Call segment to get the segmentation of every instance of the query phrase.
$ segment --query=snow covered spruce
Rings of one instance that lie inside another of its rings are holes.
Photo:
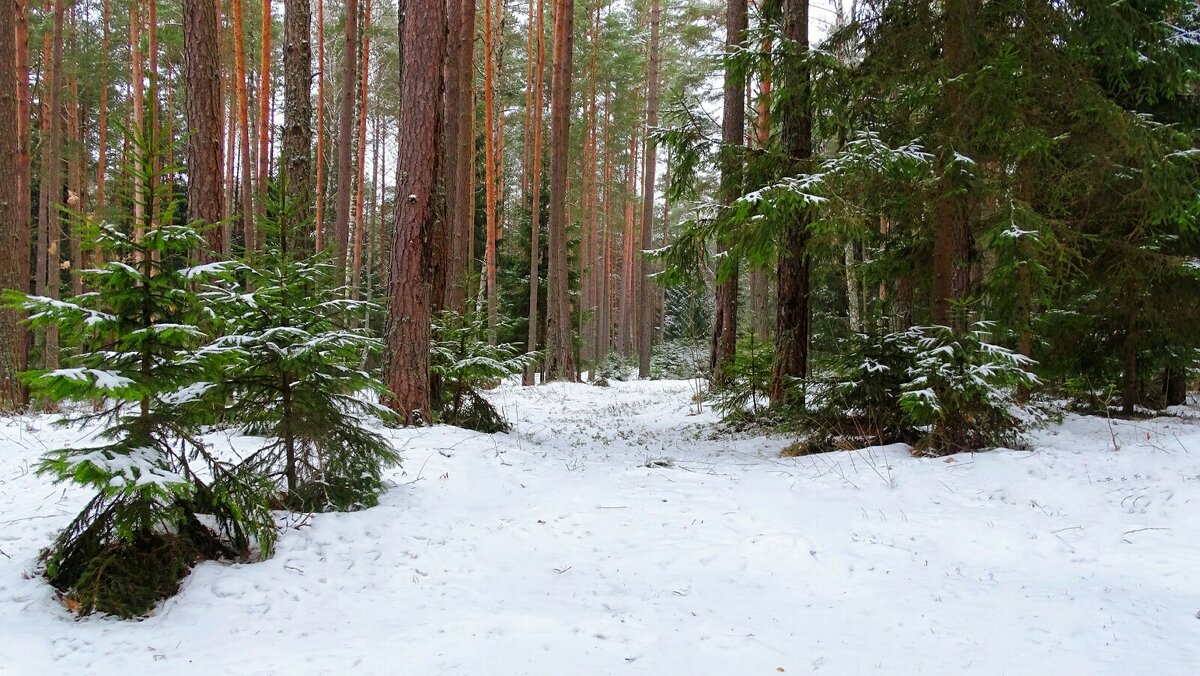
[[[215,558],[246,559],[270,556],[277,536],[275,509],[356,509],[372,505],[384,488],[381,469],[399,461],[397,452],[371,425],[391,419],[390,412],[362,397],[366,393],[381,394],[384,388],[360,364],[379,350],[379,342],[358,330],[337,325],[339,320],[352,320],[364,304],[343,299],[328,282],[327,267],[318,261],[293,259],[277,226],[287,208],[282,191],[263,224],[279,240],[255,263],[187,264],[188,255],[204,246],[199,231],[188,226],[162,225],[136,233],[100,223],[95,243],[107,262],[100,268],[80,272],[89,291],[65,300],[10,293],[8,301],[28,312],[32,328],[56,328],[69,355],[68,367],[25,374],[37,398],[64,404],[62,423],[97,430],[101,445],[50,450],[39,463],[38,472],[94,489],[94,496],[44,553],[45,576],[82,615],[98,610],[124,617],[143,615],[175,590],[196,561]],[[201,434],[221,425],[261,437],[261,446],[241,457],[214,453]]]

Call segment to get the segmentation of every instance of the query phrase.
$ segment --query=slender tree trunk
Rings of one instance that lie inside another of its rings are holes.
[[[567,179],[573,45],[573,26],[574,0],[558,0],[554,16],[555,30],[551,109],[551,153],[547,290],[547,349],[546,376],[548,380],[574,380],[576,367],[573,362],[571,319],[568,293],[567,240]]]
[[[611,136],[612,113],[610,102],[610,89],[606,84],[604,102],[605,117],[603,137],[604,155],[602,174],[603,204],[600,210],[603,220],[603,226],[599,246],[598,258],[595,262],[596,269],[595,278],[596,289],[594,297],[597,302],[597,317],[595,329],[595,342],[596,348],[595,361],[597,365],[603,362],[608,355],[611,330],[610,293],[611,275],[610,264],[612,187]]]
[[[445,103],[446,144],[445,149],[445,189],[447,197],[447,238],[445,296],[446,308],[461,313],[466,309],[466,281],[472,256],[470,251],[474,225],[475,203],[472,188],[475,167],[472,158],[475,142],[474,111],[474,69],[476,0],[450,0],[450,42],[448,46]]]
[[[770,337],[771,316],[769,299],[770,291],[770,281],[766,266],[753,265],[749,273],[749,291],[751,310],[752,331],[756,342],[765,343]],[[765,149],[769,146],[770,128],[770,102],[772,81],[769,70],[763,74],[760,83],[755,124],[755,144],[760,149]],[[772,41],[768,38],[763,41],[763,53],[770,53],[772,49]]]
[[[11,1],[0,3],[0,26],[9,27],[0,31],[0,289],[26,289],[27,282],[22,275],[25,265],[21,260],[29,257],[25,232],[28,228],[28,214],[20,213],[20,193],[23,188],[20,173],[19,74],[17,64],[17,25],[18,4]],[[25,339],[26,332],[22,322],[22,312],[0,308],[0,414],[16,412],[26,404],[26,392],[17,375],[26,369]]]
[[[43,95],[46,99],[47,136],[42,149],[42,168],[39,192],[40,223],[45,223],[46,242],[45,253],[45,280],[38,280],[43,283],[44,295],[57,299],[60,295],[61,277],[60,262],[60,244],[62,239],[61,218],[63,181],[62,176],[62,154],[63,27],[65,7],[65,0],[54,0],[50,61],[43,65],[49,69],[49,77],[45,79]],[[58,346],[58,333],[55,326],[50,326],[46,332],[44,361],[47,369],[57,368],[59,363]]]
[[[401,21],[402,70],[399,124],[405,139],[399,146],[397,196],[394,233],[389,264],[391,271],[388,296],[388,316],[385,338],[389,353],[385,381],[392,395],[387,404],[408,424],[423,424],[431,421],[429,366],[430,326],[431,247],[436,218],[436,192],[440,168],[438,139],[441,129],[442,106],[429,104],[440,100],[446,44],[445,24],[446,8],[444,0],[405,0]]]
[[[324,0],[317,0],[317,32],[318,54],[316,126],[316,148],[315,152],[316,176],[316,185],[314,229],[314,250],[321,253],[325,244],[323,225],[324,225],[324,206],[325,190],[324,175],[325,103],[326,55],[324,35]]]
[[[184,17],[186,111],[188,130],[188,207],[190,220],[197,220],[207,227],[205,234],[209,249],[208,256],[214,259],[223,249],[221,228],[214,226],[221,220],[223,208],[222,183],[222,156],[220,63],[218,39],[219,27],[214,0],[184,0]]]
[[[345,0],[345,37],[339,98],[339,113],[337,157],[337,186],[335,192],[334,258],[339,274],[339,283],[343,280],[347,261],[353,169],[353,131],[356,70],[356,50],[358,39],[358,0]],[[429,30],[439,30],[434,26],[429,26]]]
[[[110,32],[110,0],[102,0],[102,46],[97,128],[98,136],[96,179],[96,187],[94,205],[94,212],[97,218],[102,217],[106,205],[105,196],[107,165],[107,154],[109,66]]]
[[[724,109],[722,126],[721,173],[720,199],[723,204],[730,205],[740,195],[743,185],[743,175],[741,146],[744,142],[745,112],[745,79],[727,65],[724,77]],[[736,259],[717,283],[710,366],[713,385],[719,388],[726,384],[729,376],[727,372],[733,361],[736,351],[738,302],[738,268]],[[745,41],[748,22],[748,10],[746,0],[729,0],[726,13],[726,51],[732,51]],[[724,251],[724,245],[719,242],[718,249]]]
[[[71,212],[77,214],[84,213],[86,191],[83,184],[83,166],[87,159],[86,144],[82,133],[81,120],[82,115],[77,75],[78,65],[77,14],[73,7],[72,12],[72,73],[70,79],[71,98],[68,117],[68,143],[70,148],[67,165],[67,176],[68,206]],[[71,217],[68,230],[71,293],[76,296],[83,293],[83,278],[78,272],[83,269],[81,223],[79,217]]]
[[[947,84],[943,89],[943,106],[950,121],[939,158],[942,180],[942,195],[935,205],[933,262],[934,268],[932,318],[936,324],[965,329],[965,317],[953,311],[955,304],[967,295],[969,285],[969,264],[971,208],[966,192],[954,177],[957,172],[953,166],[955,154],[967,150],[959,142],[969,124],[968,101],[962,89],[961,78],[969,69],[973,58],[967,35],[967,27],[976,11],[978,0],[946,0],[944,13],[945,31],[943,57],[947,72]]]
[[[260,215],[265,212],[266,192],[270,173],[271,141],[274,131],[272,102],[272,78],[271,74],[273,17],[271,11],[271,0],[262,0],[259,89],[258,134],[259,140],[257,170],[256,176],[259,194],[257,211]],[[256,250],[262,241],[265,234],[260,229],[256,229]]]
[[[244,39],[245,25],[243,17],[241,0],[231,0],[232,25],[234,40],[235,70],[234,74],[237,97],[237,125],[240,136],[239,141],[241,186],[240,191],[241,215],[244,247],[247,252],[252,251],[256,237],[253,218],[252,181],[249,110],[246,63]]]
[[[292,215],[294,222],[285,225],[285,231],[292,240],[291,246],[300,255],[311,250],[307,233],[299,233],[295,226],[308,223],[312,213],[311,203],[313,190],[312,165],[312,51],[310,39],[311,13],[310,0],[284,0],[283,53],[284,81],[284,113],[280,165],[286,171],[288,193],[295,207]]]
[[[778,296],[775,355],[769,393],[772,405],[786,405],[794,393],[793,380],[806,378],[808,369],[810,257],[807,250],[809,238],[808,225],[810,218],[809,211],[805,208],[792,217],[785,227],[780,241],[777,266]],[[786,62],[783,67],[781,85],[793,93],[780,110],[783,149],[789,161],[802,171],[812,155],[811,108],[809,67],[804,59],[797,57]],[[808,50],[809,0],[784,0],[783,36],[802,51]]]
[[[657,163],[657,143],[651,131],[658,123],[658,97],[660,61],[661,57],[659,40],[660,0],[652,0],[650,18],[650,39],[648,59],[645,152],[643,171],[643,192],[641,222],[641,250],[652,249]],[[656,289],[650,277],[651,263],[642,256],[639,305],[642,309],[638,330],[639,378],[648,378],[650,371],[650,358],[656,318]]]
[[[633,351],[632,333],[635,322],[635,309],[633,301],[636,288],[635,283],[635,273],[634,242],[639,241],[638,224],[634,217],[634,203],[636,191],[636,176],[638,160],[638,137],[636,132],[630,136],[629,162],[626,172],[626,190],[624,198],[624,227],[622,235],[622,250],[621,291],[619,299],[618,326],[618,348],[622,356],[630,356]]]
[[[527,352],[534,352],[538,350],[540,262],[541,199],[543,86],[545,66],[544,31],[544,0],[537,0],[536,20],[535,24],[537,51],[534,69],[533,146],[533,164],[531,174],[531,232],[529,310],[528,335],[526,347]],[[534,371],[528,368],[523,376],[523,384],[528,385],[534,384]]]
[[[357,197],[356,201],[353,264],[351,272],[351,292],[356,299],[360,294],[360,290],[364,237],[366,188],[365,181],[368,112],[369,108],[369,83],[370,43],[369,34],[371,18],[371,0],[366,0],[363,15],[363,23],[361,35],[361,67],[360,78],[361,96],[359,118],[359,131],[357,161]]]
[[[483,28],[484,46],[484,118],[485,222],[485,270],[487,297],[487,322],[489,343],[494,344],[496,340],[496,328],[498,316],[498,297],[496,291],[496,185],[498,165],[496,160],[495,141],[497,131],[494,88],[494,80],[493,11],[491,0],[484,0],[484,24]]]

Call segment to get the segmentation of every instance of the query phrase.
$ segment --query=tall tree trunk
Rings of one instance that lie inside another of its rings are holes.
[[[596,321],[596,304],[595,283],[600,275],[594,264],[596,249],[598,245],[596,233],[596,210],[599,197],[599,178],[597,174],[599,164],[597,90],[597,63],[599,42],[600,8],[598,4],[593,13],[590,38],[592,50],[588,69],[589,94],[587,98],[584,148],[582,204],[580,219],[581,228],[580,281],[579,330],[580,334],[581,362],[590,362],[593,379],[596,369],[596,349],[594,325]]]
[[[285,225],[285,230],[292,239],[290,246],[300,254],[312,249],[307,233],[299,233],[294,226],[308,223],[312,213],[311,203],[313,190],[312,163],[312,52],[310,40],[311,12],[310,0],[284,0],[283,53],[284,81],[284,110],[280,165],[286,171],[287,189],[295,208],[292,214],[294,222]]]
[[[496,340],[496,328],[498,316],[498,297],[496,293],[496,174],[499,167],[496,160],[495,139],[497,130],[494,89],[495,56],[493,42],[493,15],[492,0],[484,0],[484,24],[483,28],[484,46],[484,162],[485,187],[485,272],[486,284],[488,340],[493,345]]]
[[[753,265],[749,273],[749,297],[751,308],[752,331],[756,342],[763,343],[769,339],[771,319],[769,298],[770,288],[769,276],[765,266]],[[770,115],[771,77],[769,71],[763,74],[760,81],[754,137],[756,146],[760,149],[766,149],[769,143],[770,131]],[[772,42],[769,38],[763,41],[763,53],[771,53]]]
[[[235,71],[234,75],[237,94],[237,114],[238,120],[241,186],[240,191],[241,213],[244,249],[248,252],[253,250],[256,237],[254,228],[252,171],[250,139],[249,105],[247,86],[247,74],[244,37],[245,28],[241,0],[231,0],[231,8],[234,37]]]
[[[660,0],[652,0],[650,18],[650,39],[648,59],[645,152],[643,171],[643,192],[641,222],[641,250],[652,249],[657,161],[657,145],[651,130],[658,125],[658,85],[661,54],[659,41]],[[649,378],[651,350],[656,318],[656,289],[650,277],[650,262],[642,257],[639,304],[642,309],[638,330],[639,378]]]
[[[967,32],[976,11],[978,0],[946,0],[944,12],[944,43],[943,54],[947,75],[942,104],[948,122],[938,159],[941,172],[942,195],[935,205],[933,262],[934,268],[932,318],[936,324],[965,329],[965,317],[953,311],[956,303],[967,295],[969,285],[969,259],[972,210],[960,181],[956,180],[955,156],[970,150],[960,145],[969,124],[968,101],[963,91],[962,78],[970,68],[973,58]]]
[[[793,214],[783,231],[778,250],[777,273],[778,285],[776,345],[769,395],[772,405],[781,406],[787,404],[794,391],[793,382],[806,377],[808,368],[810,259],[808,251],[810,211],[802,207],[799,213]],[[798,170],[804,170],[812,155],[812,137],[809,65],[798,55],[784,62],[781,75],[781,87],[793,93],[779,109],[783,149],[788,161]],[[809,0],[784,0],[783,36],[804,54],[808,49]]]
[[[361,34],[361,63],[360,82],[361,92],[357,162],[357,197],[356,201],[353,264],[351,271],[351,292],[355,298],[359,298],[360,290],[364,239],[366,189],[365,182],[367,131],[367,125],[369,105],[369,83],[370,43],[369,34],[371,18],[371,0],[366,0],[363,15],[363,22]]]
[[[475,142],[474,113],[474,69],[476,0],[452,0],[449,5],[453,13],[449,16],[450,34],[447,58],[447,80],[444,100],[446,108],[444,115],[446,130],[445,159],[445,189],[447,197],[447,239],[445,293],[444,303],[448,309],[461,313],[466,309],[466,278],[469,272],[471,254],[469,250],[474,228],[475,202],[472,187],[475,167],[472,158]]]
[[[438,141],[441,130],[442,106],[429,104],[440,100],[444,72],[446,3],[442,0],[405,0],[401,21],[402,70],[399,124],[405,139],[399,146],[397,195],[394,232],[389,263],[391,270],[388,295],[388,316],[385,334],[388,353],[385,381],[392,395],[387,404],[408,424],[422,424],[431,421],[430,383],[429,379],[431,250],[436,214],[436,192],[440,168]]]
[[[97,125],[98,137],[95,198],[93,210],[97,218],[101,218],[105,208],[105,196],[107,165],[108,101],[109,77],[110,21],[110,0],[102,0],[102,52],[101,56],[98,111],[99,116]]]
[[[635,131],[630,138],[629,161],[626,173],[626,189],[624,197],[624,226],[622,236],[622,254],[621,287],[618,302],[618,348],[622,356],[632,355],[633,347],[632,334],[635,323],[636,309],[633,302],[636,286],[634,282],[635,278],[636,262],[634,256],[634,241],[640,241],[637,222],[634,217],[634,203],[636,191],[636,177],[638,161],[638,136]]]
[[[740,195],[743,185],[743,175],[741,147],[744,142],[745,112],[745,78],[727,65],[724,76],[724,109],[722,121],[721,178],[720,197],[722,204],[729,205]],[[710,366],[714,386],[721,387],[727,383],[728,372],[736,353],[738,300],[738,267],[735,260],[725,277],[717,282]],[[745,41],[748,22],[748,10],[746,0],[729,0],[726,12],[726,49],[729,53]],[[718,241],[718,250],[724,250],[724,246]]]
[[[533,146],[533,164],[531,174],[531,229],[530,262],[529,316],[526,352],[534,352],[538,350],[540,262],[541,199],[543,86],[545,66],[544,31],[544,0],[537,0],[535,28],[536,34],[536,62],[534,67]],[[523,384],[534,385],[534,371],[528,368],[523,376]]]
[[[46,241],[45,254],[45,280],[38,280],[43,283],[43,294],[56,299],[60,296],[61,277],[60,262],[62,191],[62,112],[63,66],[62,68],[64,0],[54,0],[50,61],[43,66],[48,69],[49,77],[45,78],[43,95],[46,99],[47,139],[43,145],[41,178],[39,190],[39,225],[45,224]],[[46,330],[44,362],[47,369],[57,368],[59,363],[58,346],[58,332],[53,325]]]
[[[222,142],[221,123],[222,105],[218,35],[219,29],[215,3],[211,0],[184,0],[184,20],[186,111],[188,130],[188,207],[190,220],[197,220],[207,227],[205,234],[209,249],[208,256],[214,260],[223,248],[221,228],[214,226],[221,221],[223,208],[222,181]]]
[[[549,219],[548,234],[547,307],[547,351],[546,376],[548,380],[572,380],[575,376],[575,366],[573,362],[571,319],[568,291],[567,242],[567,176],[572,74],[574,0],[557,0],[554,16],[554,51],[551,108],[551,154]]]
[[[326,190],[324,180],[325,103],[326,55],[324,33],[324,0],[317,0],[317,31],[318,53],[316,125],[316,146],[315,153],[316,175],[314,234],[314,251],[321,252],[325,246],[324,231],[324,201]]]
[[[339,97],[339,113],[337,159],[337,186],[335,192],[335,218],[333,242],[335,263],[339,274],[339,283],[343,281],[346,269],[349,238],[349,225],[353,171],[352,156],[354,132],[353,125],[354,118],[356,69],[356,51],[358,39],[358,0],[346,0],[344,13],[345,37]],[[440,30],[435,26],[430,26],[429,30]]]
[[[256,197],[256,215],[261,216],[265,213],[272,147],[272,140],[274,136],[272,82],[271,70],[273,17],[271,11],[271,0],[262,0],[258,103],[258,155],[256,169],[256,182],[258,193]],[[247,247],[256,252],[264,245],[265,231],[256,226],[252,245],[249,241]]]
[[[602,174],[603,204],[600,210],[603,220],[603,226],[599,246],[600,250],[595,265],[597,269],[595,276],[596,291],[594,297],[597,302],[597,319],[595,323],[595,343],[596,347],[595,362],[598,366],[607,357],[611,332],[611,299],[610,294],[611,274],[610,270],[611,252],[611,231],[612,179],[611,136],[612,112],[610,104],[610,89],[606,84],[604,102],[605,117],[603,137],[604,155]]]
[[[18,4],[11,1],[0,2],[0,26],[7,27],[0,31],[0,289],[27,289],[27,282],[22,275],[29,252],[25,232],[28,228],[28,214],[20,213],[20,192],[23,188],[20,173],[19,76],[17,62],[17,25]],[[15,412],[25,405],[26,393],[18,375],[26,369],[25,339],[26,332],[22,322],[22,313],[16,310],[0,308],[0,414]]]
[[[31,287],[30,252],[32,233],[31,210],[32,205],[31,128],[32,105],[30,83],[28,0],[16,0],[15,35],[15,59],[17,102],[16,128],[17,132],[17,172],[16,179],[18,186],[16,207],[23,254],[18,257],[21,283],[17,288],[28,291]],[[29,343],[27,334],[22,341],[26,360]]]
[[[81,120],[83,113],[79,95],[78,78],[78,63],[77,12],[72,8],[72,73],[70,79],[71,99],[68,110],[68,147],[67,180],[68,206],[70,211],[77,214],[84,213],[86,208],[85,201],[86,191],[83,184],[83,167],[87,159],[86,144],[82,133]],[[79,272],[83,267],[81,222],[77,217],[69,218],[69,230],[68,234],[71,290],[72,295],[83,294],[83,279]]]

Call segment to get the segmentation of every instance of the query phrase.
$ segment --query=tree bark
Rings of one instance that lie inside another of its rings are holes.
[[[312,212],[311,204],[313,191],[312,162],[312,50],[310,40],[311,11],[310,0],[285,0],[283,60],[284,72],[284,113],[280,165],[286,172],[288,193],[295,208],[291,213],[293,222],[285,224],[284,230],[293,241],[288,245],[300,254],[312,250],[307,233],[297,232],[296,226],[309,223]]]
[[[494,344],[496,340],[496,328],[498,317],[498,297],[496,293],[496,186],[498,164],[496,160],[495,141],[497,131],[494,88],[493,8],[490,0],[483,0],[484,6],[483,46],[484,56],[484,121],[485,229],[485,268],[488,337],[489,343]]]
[[[641,229],[641,251],[652,249],[657,161],[657,144],[651,130],[658,125],[658,98],[660,59],[660,0],[652,0],[650,16],[650,37],[647,80],[645,155],[643,170]],[[650,359],[655,323],[657,319],[655,286],[650,277],[651,262],[644,258],[644,254],[639,254],[642,260],[640,276],[640,293],[639,304],[642,310],[638,327],[639,378],[648,378],[650,373]]]
[[[244,38],[244,24],[241,0],[231,0],[231,10],[234,35],[235,81],[237,96],[241,186],[240,191],[241,213],[244,249],[248,252],[253,250],[255,235],[252,193],[253,195],[252,176],[253,172],[251,163],[249,109]]]
[[[475,0],[451,0],[450,4],[453,14],[449,17],[450,31],[447,59],[447,76],[445,100],[446,154],[445,169],[447,204],[447,239],[445,293],[444,303],[448,309],[461,313],[466,309],[466,279],[470,266],[470,243],[474,228],[475,206],[472,184],[475,169],[472,154],[475,144],[474,113],[474,68],[476,8]]]
[[[314,250],[319,253],[323,250],[325,244],[323,227],[324,223],[324,199],[325,195],[324,172],[324,142],[325,90],[326,62],[324,32],[324,0],[317,0],[317,31],[318,53],[316,126],[316,147],[315,151],[316,177],[316,185],[314,229]]]
[[[535,26],[537,51],[534,69],[533,144],[533,163],[531,173],[531,228],[530,261],[529,316],[526,352],[535,352],[538,348],[539,322],[540,246],[541,215],[542,143],[543,88],[545,64],[544,33],[544,0],[537,0]],[[523,376],[523,384],[534,385],[533,369],[527,369]]]
[[[809,323],[810,259],[808,252],[810,210],[802,207],[799,213],[793,214],[783,231],[779,247],[777,266],[778,291],[775,353],[771,380],[768,393],[773,406],[786,405],[794,396],[793,380],[807,377],[809,342]],[[784,0],[783,36],[802,53],[783,61],[781,87],[793,93],[779,109],[783,149],[788,161],[795,170],[807,170],[807,163],[812,156],[811,86],[808,65],[803,57],[808,49],[809,0]]]
[[[63,42],[64,0],[54,0],[50,61],[45,65],[49,70],[49,77],[45,78],[43,94],[47,101],[45,109],[47,138],[43,146],[41,179],[39,189],[39,225],[45,228],[45,279],[41,280],[42,294],[54,298],[59,298],[61,285],[60,244],[62,239],[61,218],[63,182],[62,177],[62,91],[63,75],[62,60]],[[47,369],[58,368],[58,330],[52,325],[46,330],[44,362]]]
[[[567,177],[572,75],[574,0],[558,0],[554,17],[555,31],[551,110],[551,154],[547,288],[547,346],[546,379],[551,380],[574,380],[575,368],[572,352],[572,332],[568,288],[567,249]]]
[[[367,132],[367,125],[369,105],[369,82],[370,44],[369,33],[371,18],[371,0],[366,0],[363,15],[363,28],[361,38],[361,65],[360,80],[361,94],[359,118],[359,130],[357,156],[357,196],[355,206],[355,222],[353,264],[351,272],[351,294],[357,299],[360,294],[364,237],[366,188],[365,183]]]
[[[741,193],[743,185],[743,175],[741,147],[744,143],[745,115],[745,79],[727,65],[724,76],[724,109],[722,123],[720,198],[722,204],[731,205]],[[738,298],[738,267],[735,260],[726,270],[728,276],[722,281],[717,281],[710,365],[712,383],[718,389],[728,382],[728,371],[736,354]],[[748,23],[748,10],[746,0],[729,0],[726,12],[726,51],[731,52],[745,41]],[[724,251],[724,244],[718,241],[718,251]]]
[[[333,246],[334,261],[340,276],[338,282],[342,281],[346,270],[349,239],[349,226],[353,170],[352,158],[354,132],[353,125],[354,118],[356,69],[356,53],[358,38],[358,0],[346,0],[344,16],[345,26],[345,42],[341,72],[337,158],[337,186],[335,190],[335,216]],[[437,30],[436,26],[430,26],[429,30]]]
[[[188,202],[189,220],[199,220],[206,229],[205,234],[209,249],[207,255],[214,260],[222,251],[222,229],[214,226],[221,221],[223,208],[222,163],[222,134],[221,125],[222,105],[218,35],[219,30],[215,3],[211,0],[184,0],[184,20],[186,111],[188,130]]]
[[[26,290],[27,283],[22,274],[26,266],[22,259],[28,259],[28,214],[20,213],[20,193],[23,187],[20,177],[19,75],[17,61],[17,30],[10,28],[0,31],[0,289]],[[26,367],[26,330],[22,324],[23,314],[16,310],[0,308],[0,414],[15,412],[24,407],[26,400],[25,389],[18,376]],[[0,2],[0,26],[15,27],[19,7],[13,1]]]
[[[399,148],[395,229],[391,245],[387,324],[385,335],[388,353],[385,381],[391,393],[387,403],[408,424],[424,424],[431,421],[430,384],[429,380],[431,252],[436,213],[436,192],[440,166],[438,140],[441,133],[442,106],[429,104],[441,100],[444,75],[446,6],[444,0],[406,0],[401,15],[402,77],[399,125],[405,137]]]
[[[969,124],[966,96],[962,90],[961,77],[968,72],[973,57],[967,34],[978,0],[946,0],[944,12],[944,41],[943,58],[947,71],[946,84],[943,89],[943,107],[945,134],[939,154],[942,196],[936,201],[934,227],[934,268],[932,318],[936,324],[965,329],[965,317],[953,311],[955,304],[966,296],[970,282],[969,260],[971,229],[971,208],[966,194],[956,177],[955,154],[970,150],[960,145],[960,138]]]

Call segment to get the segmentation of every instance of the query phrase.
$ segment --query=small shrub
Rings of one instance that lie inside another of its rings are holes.
[[[715,392],[714,406],[727,421],[746,422],[757,420],[768,411],[769,403],[768,393],[772,372],[774,344],[754,340],[753,336],[743,336],[738,342],[736,353],[726,372],[727,380],[721,389]]]

